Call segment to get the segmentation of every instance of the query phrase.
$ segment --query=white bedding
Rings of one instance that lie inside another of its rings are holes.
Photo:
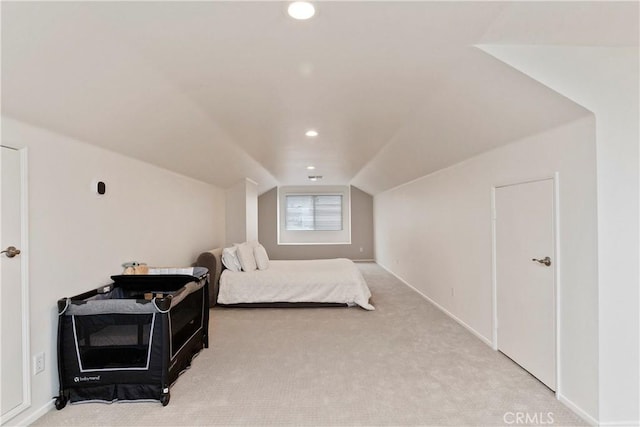
[[[217,301],[222,304],[255,303],[288,302],[312,302],[343,303],[351,306],[358,305],[367,310],[374,310],[373,306],[369,303],[370,291],[362,275],[354,263],[347,259],[329,259],[327,260],[300,260],[286,261],[270,260],[268,269],[248,272],[235,272],[228,270],[223,270],[219,283],[219,292]]]

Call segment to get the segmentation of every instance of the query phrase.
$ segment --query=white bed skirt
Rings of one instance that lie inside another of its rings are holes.
[[[284,302],[306,302],[339,303],[350,305],[357,305],[367,310],[375,310],[369,302],[371,295],[370,291],[362,275],[355,264],[350,259],[339,259],[315,260],[270,260],[268,269],[249,272],[235,272],[228,270],[224,270],[220,278],[219,285],[218,303],[225,304]]]

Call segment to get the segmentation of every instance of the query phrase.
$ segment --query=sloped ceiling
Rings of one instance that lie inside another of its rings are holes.
[[[306,165],[317,166],[312,173],[326,177],[321,184],[352,184],[374,194],[510,141],[575,119],[589,112],[474,47],[479,43],[623,44],[637,36],[637,3],[369,2],[317,2],[317,15],[309,21],[295,21],[287,16],[285,2],[2,2],[2,113],[226,188],[245,177],[258,181],[261,193],[276,185],[308,185]],[[321,134],[315,138],[304,137],[304,132],[313,127]]]

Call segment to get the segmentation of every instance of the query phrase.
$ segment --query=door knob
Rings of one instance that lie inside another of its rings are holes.
[[[12,258],[21,253],[21,251],[15,247],[14,246],[10,246],[5,250],[1,251],[0,254],[5,253],[8,258]]]
[[[533,258],[532,261],[539,262],[537,263],[543,264],[546,266],[550,266],[551,264],[551,260],[548,256],[543,259],[539,259]]]

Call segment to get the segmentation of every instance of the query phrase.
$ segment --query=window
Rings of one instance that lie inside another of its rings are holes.
[[[294,186],[278,187],[278,232],[277,239],[279,245],[296,245],[351,244],[350,186],[331,186],[309,185],[307,186]]]
[[[286,195],[286,230],[291,231],[299,231],[303,230],[312,231],[339,231],[343,229],[342,218],[342,195]]]

